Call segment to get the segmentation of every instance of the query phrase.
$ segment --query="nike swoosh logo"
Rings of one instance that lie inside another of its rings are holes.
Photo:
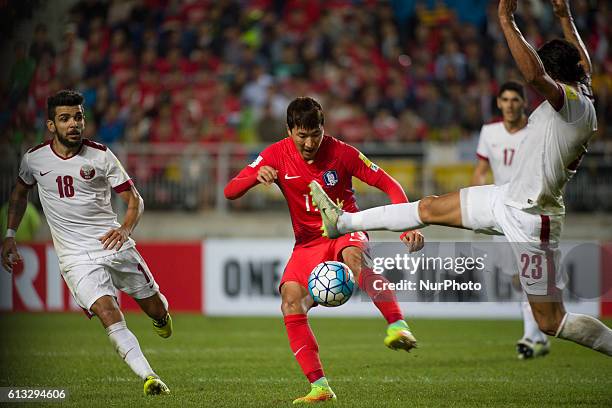
[[[297,355],[300,351],[306,347],[306,345],[305,345],[301,347],[294,353],[294,356],[298,356]]]
[[[530,283],[526,283],[527,286],[531,286],[539,282],[532,282]]]
[[[51,169],[50,171],[48,171],[44,173],[41,171],[39,172],[40,176],[44,176],[52,171]]]
[[[285,175],[285,179],[287,180],[294,179],[302,177],[298,175],[299,176],[290,176],[286,174]]]

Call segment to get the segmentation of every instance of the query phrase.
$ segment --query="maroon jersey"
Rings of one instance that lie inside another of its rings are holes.
[[[318,181],[332,199],[341,203],[344,211],[351,212],[359,211],[354,194],[351,177],[356,177],[368,184],[380,188],[390,196],[392,203],[407,202],[407,198],[399,184],[355,148],[332,137],[325,135],[313,162],[309,164],[301,156],[292,139],[288,137],[267,147],[253,162],[242,170],[227,186],[225,192],[227,198],[236,198],[258,183],[256,179],[259,168],[263,166],[269,166],[277,170],[278,176],[276,183],[280,188],[288,204],[297,246],[321,237],[321,219],[317,209],[312,202],[308,185],[313,180]]]

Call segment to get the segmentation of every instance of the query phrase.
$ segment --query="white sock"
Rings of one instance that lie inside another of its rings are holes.
[[[369,209],[354,213],[344,212],[339,218],[337,226],[340,233],[344,234],[349,232],[379,230],[386,230],[402,232],[408,230],[417,229],[426,226],[420,219],[418,209],[419,201],[415,202],[389,205]]]
[[[156,375],[141,351],[138,341],[132,332],[128,329],[125,321],[120,321],[106,328],[107,333],[111,342],[120,356],[137,375],[143,379],[151,375]]]
[[[605,354],[612,357],[612,330],[605,325],[600,321],[590,316],[580,314],[566,313],[559,327],[555,336],[560,338],[567,339]]]
[[[524,331],[523,339],[528,339],[534,342],[546,342],[547,338],[546,334],[541,331],[533,315],[530,305],[528,301],[525,300],[521,302],[521,307],[522,315],[523,319]]]

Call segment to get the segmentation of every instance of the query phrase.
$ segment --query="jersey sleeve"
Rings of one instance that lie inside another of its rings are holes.
[[[22,158],[19,170],[18,180],[23,184],[28,187],[33,187],[36,183],[32,170],[29,165],[29,160],[28,162],[29,156],[27,152]]]
[[[480,159],[489,161],[490,154],[486,140],[486,133],[483,125],[480,133],[479,140],[476,152],[476,156]]]
[[[106,153],[106,177],[110,185],[116,193],[121,193],[130,190],[131,186],[133,186],[133,183],[129,176],[123,167],[120,162],[110,149],[107,149],[105,153]]]
[[[239,174],[232,179],[226,186],[224,190],[224,194],[226,198],[232,200],[240,197],[246,193],[251,188],[258,184],[257,175],[260,168],[264,166],[269,166],[278,170],[277,165],[274,145],[272,145],[263,150],[254,161],[241,170]]]
[[[562,107],[557,113],[568,123],[573,123],[583,118],[590,102],[587,97],[577,91],[568,85],[562,84],[560,86],[564,95],[564,103]]]
[[[365,155],[355,148],[346,144],[346,150],[344,155],[345,165],[351,174],[369,185],[377,188],[386,193],[393,204],[409,202],[403,189],[399,183],[382,169],[368,159]]]
[[[370,185],[374,185],[376,183],[383,173],[379,167],[371,161],[362,153],[354,147],[347,144],[345,147],[345,151],[343,155],[345,165],[352,175]]]

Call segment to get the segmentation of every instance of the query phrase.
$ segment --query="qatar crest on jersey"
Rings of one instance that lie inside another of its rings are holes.
[[[81,167],[80,172],[81,177],[86,180],[91,180],[95,175],[95,171],[94,167],[88,164],[86,164]]]
[[[336,185],[338,183],[339,179],[336,170],[327,170],[323,175],[323,180],[324,184],[328,187],[332,187]]]

